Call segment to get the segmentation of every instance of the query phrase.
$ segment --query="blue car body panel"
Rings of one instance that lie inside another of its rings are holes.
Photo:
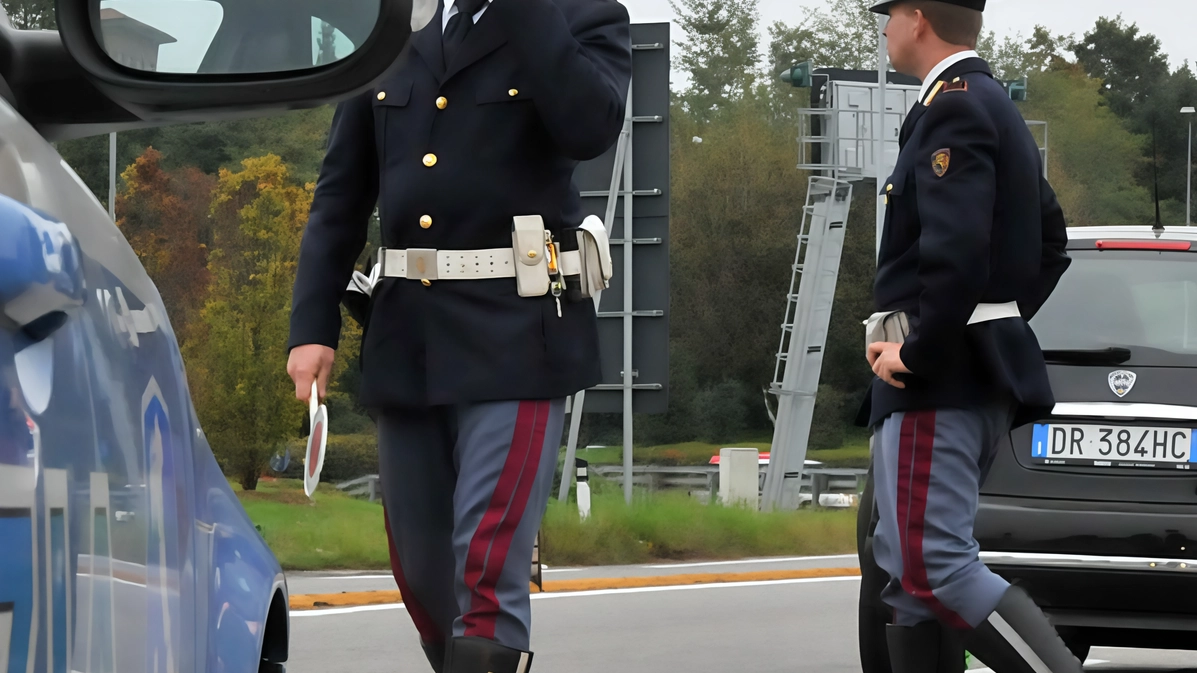
[[[26,172],[20,185],[1,182],[0,223],[0,673],[82,673],[258,672],[267,632],[287,643],[287,591],[281,568],[245,512],[217,464],[196,418],[178,346],[156,289],[107,213],[46,142],[8,106],[0,103],[0,144],[17,156]]]

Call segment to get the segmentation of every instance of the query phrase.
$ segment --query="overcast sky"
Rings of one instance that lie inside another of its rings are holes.
[[[986,24],[1000,36],[1021,32],[1028,37],[1035,24],[1045,25],[1056,33],[1073,33],[1080,37],[1095,24],[1097,17],[1122,15],[1128,23],[1137,23],[1142,31],[1157,35],[1174,68],[1186,61],[1197,63],[1197,1],[1193,0],[1015,0],[989,0],[986,11]],[[776,20],[796,24],[802,16],[801,6],[821,7],[827,4],[822,0],[760,0],[762,30]],[[634,23],[671,20],[675,17],[668,0],[620,0],[628,7]],[[762,51],[768,44],[762,41]]]
[[[1186,59],[1197,64],[1197,0],[989,0],[986,13],[987,27],[996,31],[999,37],[1020,32],[1028,36],[1036,24],[1044,24],[1056,33],[1072,33],[1079,37],[1093,26],[1098,16],[1117,16],[1120,12],[1128,23],[1137,23],[1141,29],[1159,37],[1173,67],[1179,67]],[[160,69],[193,73],[220,22],[220,5],[212,0],[103,0],[102,7],[112,7],[176,36],[178,43],[163,46],[160,53]],[[827,0],[760,0],[762,34],[774,20],[795,24],[801,20],[801,6],[822,7]],[[634,22],[670,21],[675,17],[668,0],[619,0],[627,6]],[[683,38],[676,26],[673,33],[675,42]],[[767,38],[762,40],[762,57],[767,46]],[[1077,12],[1077,6],[1083,6],[1085,11]],[[680,78],[675,74],[675,86]]]

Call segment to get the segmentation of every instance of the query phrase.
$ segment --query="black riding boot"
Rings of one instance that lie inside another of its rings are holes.
[[[444,643],[429,644],[421,641],[421,645],[435,673],[444,673],[445,669],[445,663],[446,649]]]
[[[509,648],[488,639],[475,637],[456,637],[449,641],[445,661],[444,673],[528,673],[532,659],[532,653]]]
[[[1003,597],[994,613],[976,629],[962,633],[962,639],[968,650],[996,673],[1083,673],[1082,665],[1063,642],[1046,616],[1023,590],[1012,586]]]
[[[894,673],[962,673],[965,669],[965,653],[959,637],[936,621],[928,621],[912,627],[889,625],[887,629],[887,640],[891,666]]]

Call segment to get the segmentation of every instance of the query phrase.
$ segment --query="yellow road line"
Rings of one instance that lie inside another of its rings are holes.
[[[816,568],[812,569],[729,573],[710,573],[614,578],[604,578],[546,581],[543,588],[546,593],[560,593],[584,591],[741,582],[750,582],[859,576],[859,568]],[[337,607],[349,607],[401,603],[403,598],[397,590],[383,591],[349,592],[329,594],[300,594],[289,597],[291,610],[306,610]],[[532,592],[539,593],[538,588],[532,585]]]

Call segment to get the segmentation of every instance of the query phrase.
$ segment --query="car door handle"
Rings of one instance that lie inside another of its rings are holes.
[[[65,323],[68,310],[82,305],[85,292],[81,250],[66,224],[13,199],[0,195],[0,327],[24,337],[26,345],[43,340]]]

